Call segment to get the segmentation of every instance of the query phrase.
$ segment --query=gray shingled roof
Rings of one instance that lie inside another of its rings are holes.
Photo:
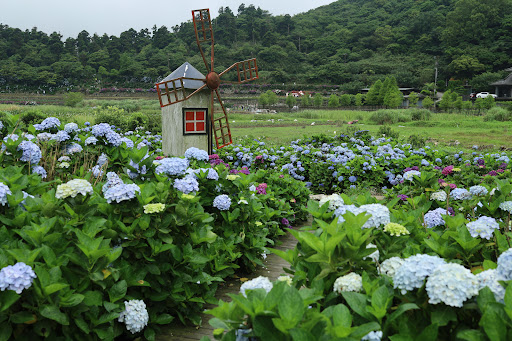
[[[512,85],[512,73],[505,78],[506,79],[500,80],[499,81],[489,84],[492,85],[496,86],[505,85]]]
[[[206,77],[202,74],[188,62],[186,62],[179,67],[161,81],[159,82],[165,82],[174,79],[182,77],[205,79]],[[189,89],[197,89],[202,86],[205,82],[193,80],[184,80],[184,88]],[[159,85],[160,89],[166,88],[164,85]],[[176,83],[177,87],[179,83]]]

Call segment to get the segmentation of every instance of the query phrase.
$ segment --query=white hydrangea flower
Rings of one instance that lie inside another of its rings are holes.
[[[277,279],[277,281],[280,281],[285,282],[289,285],[293,284],[292,283],[292,278],[290,276],[284,275],[283,276],[279,276]]]
[[[333,287],[333,291],[340,294],[344,291],[357,292],[361,291],[362,287],[362,277],[358,274],[352,272],[348,274],[340,277],[335,280]]]
[[[438,191],[433,193],[432,193],[430,197],[430,200],[442,201],[442,202],[446,201],[447,197],[447,196],[446,192],[442,191]]]
[[[384,260],[377,269],[379,274],[383,275],[387,275],[391,277],[395,276],[396,272],[404,262],[405,260],[399,257],[391,257],[391,258]]]
[[[466,226],[471,236],[475,238],[478,237],[489,240],[493,236],[494,230],[499,229],[499,224],[494,218],[485,216],[481,216],[475,221],[467,223]]]
[[[503,278],[504,281],[512,280],[512,247],[504,252],[498,257],[497,262],[497,272],[500,278]]]
[[[489,288],[494,294],[496,301],[503,303],[505,295],[506,289],[498,282],[505,279],[500,277],[496,269],[488,269],[476,275],[478,282],[479,286],[478,288],[479,290],[485,287],[489,287]]]
[[[75,179],[67,182],[67,183],[59,185],[57,188],[55,196],[57,199],[61,199],[69,197],[75,197],[79,194],[86,195],[94,192],[91,184],[87,180],[81,179]]]
[[[418,176],[419,177],[421,176],[421,172],[415,170],[411,170],[406,172],[403,174],[403,179],[406,180],[413,182],[412,181],[414,180],[414,176]]]
[[[434,304],[443,303],[449,306],[456,307],[462,307],[464,302],[468,299],[478,294],[479,284],[477,277],[471,273],[472,272],[461,265],[453,263],[449,263],[438,266],[430,276],[428,277],[426,285],[426,290],[429,297],[429,303]]]
[[[266,290],[267,293],[272,289],[273,285],[268,278],[263,276],[260,276],[256,278],[248,281],[242,284],[240,288],[240,291],[244,297],[247,297],[246,292],[246,290],[252,290],[261,288]]]
[[[501,203],[500,203],[499,207],[500,209],[505,211],[509,213],[512,213],[512,201],[505,201]]]
[[[367,204],[359,207],[365,210],[367,214],[370,214],[371,216],[365,223],[361,228],[369,228],[373,227],[378,228],[382,225],[387,225],[390,221],[390,213],[389,209],[385,206],[381,204]]]
[[[381,339],[383,336],[383,332],[381,331],[371,331],[371,332],[361,338],[361,341],[381,341]]]
[[[342,198],[339,194],[336,193],[331,195],[323,198],[319,201],[319,206],[321,206],[327,202],[329,202],[329,210],[333,211],[345,204]]]
[[[377,250],[369,255],[363,258],[364,259],[370,258],[375,263],[377,263],[379,261],[380,253],[376,245],[371,243],[369,243],[366,247],[367,249],[372,248],[377,248]]]
[[[125,306],[125,310],[120,314],[118,321],[120,322],[124,322],[128,331],[129,331],[133,334],[142,331],[148,323],[149,319],[149,315],[146,309],[145,301],[139,300],[124,301]]]

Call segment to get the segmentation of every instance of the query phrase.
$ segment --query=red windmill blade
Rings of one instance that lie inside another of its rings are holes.
[[[221,82],[242,84],[259,78],[256,58],[246,60],[235,63],[219,74],[214,71],[214,37],[209,9],[192,10],[192,16],[197,44],[208,73],[205,79],[185,77],[180,77],[168,80],[166,79],[156,85],[161,107],[184,101],[188,99],[208,86],[211,91],[210,100],[211,98],[211,125],[217,149],[221,148],[232,143],[232,138],[227,113],[221,99],[218,89]],[[194,82],[201,81],[204,83],[188,96],[185,91],[185,81]],[[237,75],[237,80],[233,82],[226,81],[222,81],[221,77],[232,70],[236,71]],[[211,43],[210,51],[211,56],[209,65],[205,54],[202,47],[201,43]],[[215,96],[222,110],[222,114],[215,116]]]

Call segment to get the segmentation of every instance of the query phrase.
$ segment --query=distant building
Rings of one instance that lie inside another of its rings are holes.
[[[509,69],[505,69],[505,71],[511,72],[506,78],[490,84],[490,85],[495,87],[495,94],[496,94],[498,98],[507,99],[512,99],[512,68],[507,68]]]

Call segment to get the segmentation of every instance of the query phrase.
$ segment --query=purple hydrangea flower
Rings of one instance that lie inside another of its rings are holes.
[[[0,204],[2,204],[2,206],[8,205],[7,195],[12,195],[12,193],[9,187],[3,183],[1,181],[0,184]]]

